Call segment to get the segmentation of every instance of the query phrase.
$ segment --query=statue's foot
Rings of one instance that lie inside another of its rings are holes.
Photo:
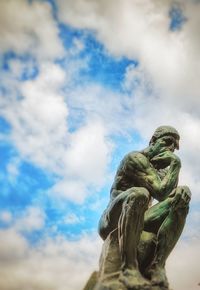
[[[160,286],[168,289],[169,285],[168,280],[167,278],[165,269],[162,267],[157,266],[153,267],[150,271],[151,277],[151,285],[156,286]]]
[[[141,290],[150,289],[150,284],[141,274],[138,269],[128,269],[128,268],[120,272],[119,281],[121,282],[129,289],[137,290]]]

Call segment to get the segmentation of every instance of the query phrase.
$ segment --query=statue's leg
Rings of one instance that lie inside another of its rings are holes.
[[[149,199],[149,195],[148,191],[144,188],[134,188],[129,194],[123,203],[122,210],[119,218],[118,227],[119,246],[122,260],[122,270],[120,276],[120,281],[124,283],[127,288],[136,289],[146,289],[144,288],[150,284],[146,279],[145,280],[138,269],[137,250],[140,238],[141,233],[143,229],[144,221],[144,213],[148,206]]]
[[[100,221],[99,228],[99,232],[102,238],[105,239],[107,235],[115,229],[118,228],[119,249],[120,251],[122,262],[122,270],[120,276],[120,281],[124,283],[127,288],[138,289],[144,289],[149,284],[147,280],[143,278],[141,274],[138,269],[137,254],[137,249],[140,237],[144,222],[144,213],[148,206],[149,198],[149,193],[145,188],[133,187],[121,193],[114,199],[110,203],[107,209],[104,213]]]
[[[165,200],[159,203],[147,211],[145,217],[145,230],[149,230],[157,232],[157,245],[155,257],[150,270],[152,283],[153,285],[157,285],[168,286],[168,284],[164,269],[166,260],[172,250],[177,242],[181,234],[184,227],[185,222],[189,207],[189,203],[191,194],[189,188],[185,186],[180,186],[174,190],[172,194]],[[159,224],[159,219],[160,221],[160,227]]]
[[[141,232],[142,232],[144,221],[144,213],[147,208],[149,199],[147,190],[141,188],[136,189],[130,191],[129,194],[124,201],[118,223],[118,228],[119,242],[121,250],[122,261],[123,263],[122,268],[137,268],[137,248],[139,241]]]

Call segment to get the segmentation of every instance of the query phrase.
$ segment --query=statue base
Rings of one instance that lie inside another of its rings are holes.
[[[153,285],[142,287],[137,285],[130,288],[127,288],[123,283],[119,281],[119,278],[121,270],[121,258],[119,250],[119,245],[118,240],[117,229],[112,232],[109,235],[106,239],[103,245],[102,251],[99,263],[99,272],[93,272],[83,290],[171,290],[167,287],[159,286],[158,285],[154,286]],[[142,275],[145,276],[144,274],[146,269],[151,263],[153,259],[156,247],[156,236],[152,233],[147,232],[143,231],[141,237],[138,249],[138,256],[139,268]],[[151,281],[149,278],[149,284]]]

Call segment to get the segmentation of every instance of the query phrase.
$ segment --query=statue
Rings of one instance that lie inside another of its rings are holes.
[[[178,179],[181,166],[181,162],[178,156],[174,154],[175,149],[179,149],[179,134],[175,128],[168,126],[160,126],[154,133],[147,148],[139,152],[131,152],[127,154],[121,162],[117,171],[110,193],[110,201],[99,222],[99,233],[104,242],[100,263],[100,267],[99,272],[93,273],[93,282],[88,284],[84,289],[91,290],[142,290],[146,289],[153,290],[168,289],[169,286],[165,271],[165,263],[167,258],[176,244],[182,232],[188,212],[191,193],[187,186],[178,186]],[[156,199],[159,202],[151,207],[152,199]]]

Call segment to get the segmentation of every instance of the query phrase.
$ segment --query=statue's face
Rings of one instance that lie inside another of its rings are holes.
[[[160,143],[161,141],[163,145],[164,148],[165,146],[165,149],[173,152],[176,150],[174,149],[179,149],[179,142],[178,138],[173,137],[175,136],[169,135],[165,135],[167,136],[164,136],[158,139]]]
[[[169,134],[159,138],[151,145],[152,147],[153,154],[154,156],[166,151],[170,151],[173,152],[176,150],[174,149],[179,149],[179,140],[177,136],[177,138]]]

